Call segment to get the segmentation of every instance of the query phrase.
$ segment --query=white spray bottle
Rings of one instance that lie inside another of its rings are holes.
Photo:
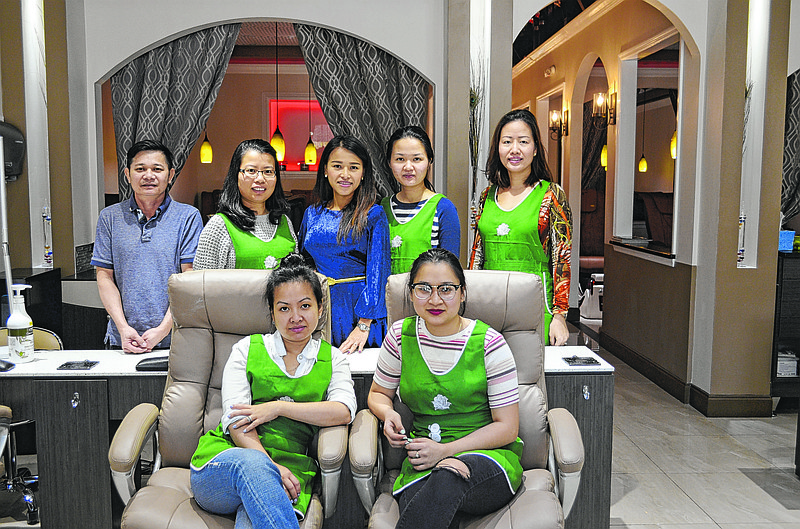
[[[13,298],[11,314],[7,320],[8,336],[8,345],[9,355],[12,361],[20,363],[28,362],[33,360],[34,347],[33,334],[33,323],[30,317],[25,310],[23,291],[31,287],[30,285],[20,284],[12,284]]]

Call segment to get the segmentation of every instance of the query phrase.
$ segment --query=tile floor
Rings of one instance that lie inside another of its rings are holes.
[[[571,339],[593,348],[616,369],[612,469],[611,527],[633,529],[800,529],[800,480],[794,473],[794,460],[797,412],[783,412],[779,406],[775,416],[768,418],[707,418],[690,406],[682,404],[636,371],[597,345],[591,338],[596,336],[590,327],[586,333],[576,333]]]
[[[780,411],[772,418],[707,418],[688,405],[682,404],[637,372],[596,344],[596,326],[584,326],[584,333],[574,328],[570,343],[588,344],[616,368],[615,387],[612,487],[610,522],[612,529],[800,529],[800,480],[794,473],[794,453],[797,413]],[[0,515],[0,528],[5,529],[31,527],[26,524]]]

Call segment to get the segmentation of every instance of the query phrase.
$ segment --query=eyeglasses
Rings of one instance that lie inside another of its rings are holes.
[[[276,176],[274,169],[257,170],[257,169],[250,167],[244,169],[240,169],[239,172],[243,174],[246,177],[251,179],[255,178],[258,174],[262,174],[266,179],[270,179]]]
[[[463,285],[446,284],[436,285],[432,285],[425,283],[416,283],[411,285],[412,290],[416,298],[423,301],[430,298],[435,289],[442,301],[450,301],[454,299],[457,292]]]

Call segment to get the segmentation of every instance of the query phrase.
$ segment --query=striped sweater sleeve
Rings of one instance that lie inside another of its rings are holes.
[[[498,408],[515,404],[519,402],[518,380],[515,362],[513,355],[503,336],[497,331],[490,328],[487,332],[485,338],[485,361],[487,376],[487,388],[490,408]]]

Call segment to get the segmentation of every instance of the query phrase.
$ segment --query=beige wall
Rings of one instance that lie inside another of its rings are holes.
[[[22,52],[21,11],[19,2],[0,2],[0,49],[3,55],[0,65],[2,69],[2,92],[4,117],[5,121],[19,128],[26,135]],[[31,266],[30,217],[28,191],[28,165],[26,160],[22,173],[15,182],[8,183],[7,188],[8,221],[11,264],[13,268]]]
[[[46,27],[45,40],[47,63],[47,86],[50,186],[54,265],[61,268],[62,275],[74,274],[74,266],[72,226],[72,195],[70,181],[69,95],[66,62],[66,28],[64,3],[56,0],[45,0],[43,4]],[[25,99],[23,85],[21,14],[19,2],[0,2],[0,49],[2,53],[1,68],[3,107],[5,121],[14,125],[26,135]],[[23,172],[15,182],[7,183],[9,242],[12,267],[31,267],[30,219],[28,181],[28,164],[26,159]],[[39,224],[42,220],[36,217],[33,222]]]
[[[694,406],[711,415],[769,413],[769,387],[780,183],[786,53],[788,40],[788,3],[772,2],[767,110],[765,116],[750,116],[775,125],[767,127],[761,175],[760,222],[751,228],[759,231],[758,263],[755,269],[738,269],[735,262],[742,158],[741,152],[747,37],[748,1],[731,0],[708,5],[707,41],[689,42],[690,53],[709,50],[706,57],[690,56],[684,64],[689,88],[680,93],[681,103],[691,110],[683,124],[680,177],[676,200],[676,226],[679,258],[672,264],[618,253],[606,254],[605,317],[601,336],[635,356],[657,380],[676,394],[675,385],[685,384]],[[531,100],[564,82],[566,101],[582,101],[587,68],[598,56],[603,62],[612,88],[619,81],[620,52],[671,28],[670,20],[653,6],[667,3],[626,0],[514,77],[514,103]],[[644,146],[650,167],[657,166],[658,180],[651,183],[659,191],[669,187],[669,128],[661,130],[654,129],[659,147],[654,155]],[[607,184],[606,227],[613,227],[616,138],[610,127],[610,163]],[[574,173],[580,164],[569,160],[580,154],[580,135],[571,131],[567,142],[565,171]],[[578,211],[579,194],[568,188],[572,211]],[[544,79],[544,69],[555,64],[557,75]],[[658,340],[649,341],[638,333],[658,335]],[[644,191],[646,182],[637,177],[636,188]],[[655,122],[648,105],[648,128]],[[674,116],[669,108],[669,123],[674,126]],[[576,175],[569,175],[574,187]]]
[[[45,42],[47,58],[47,87],[50,189],[54,266],[61,268],[62,276],[72,275],[75,271],[72,223],[73,214],[72,201],[69,119],[69,95],[68,84],[66,18],[64,1],[48,0],[43,3],[46,29]]]

